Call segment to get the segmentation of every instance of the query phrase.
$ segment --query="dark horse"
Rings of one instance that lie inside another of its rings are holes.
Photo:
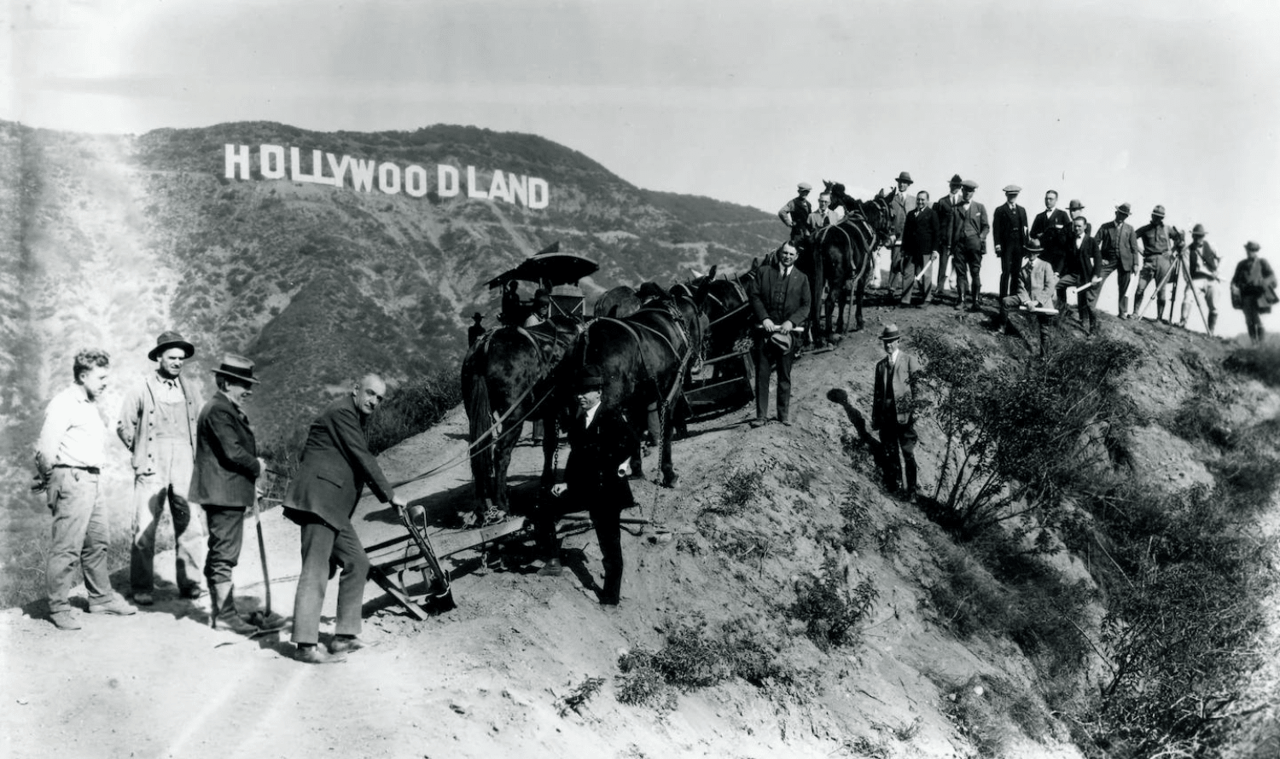
[[[832,207],[842,207],[846,214],[839,224],[820,229],[810,244],[814,275],[802,268],[810,279],[812,299],[810,325],[816,343],[828,339],[832,332],[832,311],[839,310],[835,329],[842,334],[845,328],[845,311],[848,300],[853,299],[854,332],[864,328],[862,306],[868,276],[871,270],[872,254],[891,234],[891,217],[886,199],[880,197],[867,201],[860,201],[846,195],[843,183],[823,182],[832,196]],[[825,301],[825,321],[818,323],[819,310]]]
[[[558,440],[556,400],[553,396],[555,373],[582,328],[578,321],[556,314],[544,323],[530,328],[508,326],[494,330],[477,342],[464,358],[461,379],[464,404],[470,423],[470,440],[474,448],[471,458],[478,516],[494,518],[493,510],[508,511],[507,470],[524,421],[528,418],[542,420],[544,424],[542,485],[549,488],[554,474],[551,465]]]
[[[666,486],[673,487],[678,479],[671,461],[671,444],[676,402],[680,396],[686,374],[701,361],[707,319],[692,299],[678,295],[656,301],[625,318],[599,317],[588,324],[560,369],[562,394],[557,405],[563,413],[569,414],[577,407],[568,389],[573,384],[568,380],[587,366],[598,366],[604,379],[601,402],[608,407],[620,409],[639,434],[647,422],[649,405],[657,404],[660,429],[655,431],[654,439],[661,444],[660,464]],[[632,464],[637,476],[644,476],[638,450]]]

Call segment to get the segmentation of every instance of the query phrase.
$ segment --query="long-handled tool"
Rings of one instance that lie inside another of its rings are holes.
[[[249,622],[260,629],[254,636],[281,631],[285,626],[285,621],[283,617],[276,616],[272,614],[271,584],[266,553],[264,536],[259,505],[260,498],[255,497],[251,508],[255,523],[259,550],[264,580],[265,609],[252,612],[249,616]]]

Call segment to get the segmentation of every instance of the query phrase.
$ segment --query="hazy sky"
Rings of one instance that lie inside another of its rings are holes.
[[[711,196],[776,211],[800,180],[838,179],[863,194],[906,170],[936,196],[954,172],[980,182],[977,198],[994,211],[1008,182],[1023,186],[1022,204],[1035,214],[1047,187],[1083,201],[1096,228],[1122,200],[1132,202],[1139,225],[1160,202],[1175,226],[1204,223],[1229,275],[1246,239],[1259,240],[1263,256],[1280,265],[1280,236],[1272,219],[1280,161],[1280,50],[1271,38],[1280,30],[1280,3],[1255,1],[1033,3],[1025,0],[844,2],[503,2],[379,1],[46,0],[6,6],[11,76],[4,79],[0,116],[38,127],[119,134],[245,120],[273,120],[309,129],[374,131],[450,123],[535,133],[582,152],[637,186]],[[1227,331],[1241,331],[1244,321],[1224,303]],[[999,265],[988,256],[983,281],[993,291]]]

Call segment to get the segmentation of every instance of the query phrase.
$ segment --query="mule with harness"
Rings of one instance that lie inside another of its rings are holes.
[[[842,207],[846,213],[840,224],[822,228],[811,245],[816,275],[811,275],[803,268],[810,280],[812,292],[810,327],[815,334],[815,342],[832,334],[832,311],[838,312],[835,328],[839,333],[844,333],[846,304],[852,299],[854,331],[860,331],[864,326],[862,307],[866,287],[872,264],[872,253],[888,239],[892,232],[890,225],[892,221],[887,199],[880,197],[867,201],[859,201],[847,195],[842,184],[823,181],[832,196],[832,207]],[[826,307],[822,323],[823,331],[819,333],[819,310],[825,301]]]

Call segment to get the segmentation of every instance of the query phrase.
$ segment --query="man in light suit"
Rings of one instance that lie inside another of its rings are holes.
[[[208,549],[204,572],[208,581],[211,599],[211,626],[216,628],[220,622],[224,628],[240,634],[253,634],[259,629],[240,617],[234,600],[233,571],[241,554],[245,510],[253,505],[256,495],[255,484],[266,466],[257,454],[255,437],[242,407],[259,381],[253,376],[254,363],[241,355],[227,354],[219,368],[214,370],[218,391],[204,406],[198,417],[193,471],[187,491],[192,500],[203,505],[209,526]]]
[[[1018,278],[1023,258],[1028,229],[1028,222],[1026,210],[1016,202],[1021,188],[1015,185],[1008,185],[1003,190],[1006,196],[1007,202],[996,209],[993,215],[994,250],[1001,264],[998,294],[1001,316],[1005,314],[1005,297],[1018,294]]]
[[[794,266],[798,252],[792,244],[786,244],[779,251],[776,264],[762,269],[748,289],[749,302],[759,324],[754,347],[757,417],[751,423],[751,427],[760,427],[768,423],[768,399],[771,377],[776,367],[778,377],[777,400],[778,421],[789,425],[790,378],[792,362],[793,329],[801,325],[810,313],[811,295],[807,277]]]
[[[1121,320],[1130,319],[1128,293],[1132,276],[1138,267],[1139,259],[1138,243],[1134,228],[1125,221],[1131,213],[1131,205],[1126,202],[1115,207],[1115,220],[1102,224],[1095,239],[1099,250],[1101,282],[1090,290],[1090,309],[1096,311],[1096,304],[1106,280],[1114,272],[1118,274],[1118,315]]]
[[[898,492],[901,485],[902,464],[905,464],[906,493],[908,500],[914,500],[917,494],[917,466],[914,454],[914,448],[918,438],[914,427],[914,383],[921,366],[914,356],[899,350],[900,333],[896,325],[887,323],[880,337],[886,356],[875,365],[871,428],[879,431],[884,457],[886,486],[893,493]]]
[[[958,295],[957,310],[962,309],[967,296],[970,302],[969,311],[979,311],[981,257],[985,254],[987,236],[990,229],[987,212],[983,204],[972,199],[978,185],[974,180],[963,180],[962,185],[962,196],[959,204],[954,211],[954,228],[952,257]]]
[[[560,574],[559,545],[555,537],[555,522],[561,514],[584,509],[588,511],[596,533],[602,556],[604,583],[598,594],[599,604],[618,606],[623,568],[620,521],[621,511],[635,505],[629,482],[631,455],[638,449],[639,441],[631,427],[616,409],[601,407],[602,376],[598,367],[587,366],[578,382],[576,392],[580,413],[569,426],[570,453],[564,472],[564,482],[552,486],[553,503],[541,505],[535,527],[540,545],[547,557],[547,564],[538,574],[555,575]]]
[[[385,396],[386,384],[374,373],[357,382],[350,394],[331,402],[310,427],[296,474],[285,500],[285,515],[301,527],[302,568],[294,603],[292,640],[298,647],[294,658],[305,663],[326,663],[346,652],[360,649],[361,611],[369,561],[351,520],[362,491],[366,483],[380,502],[389,502],[399,510],[408,504],[393,491],[368,447],[365,431],[369,418]],[[329,647],[329,656],[317,648],[319,623],[331,564],[343,567],[339,583],[335,636]]]

